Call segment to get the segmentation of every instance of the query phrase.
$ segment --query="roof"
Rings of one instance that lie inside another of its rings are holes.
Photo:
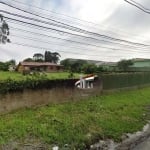
[[[19,64],[23,66],[61,66],[63,65],[54,64],[56,63],[44,62],[20,62]]]
[[[144,58],[136,58],[131,60],[134,62],[141,62],[150,61],[150,59]]]

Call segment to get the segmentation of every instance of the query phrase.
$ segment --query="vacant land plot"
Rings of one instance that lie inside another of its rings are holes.
[[[37,139],[46,143],[50,145],[56,144],[62,146],[68,144],[72,150],[74,146],[75,147],[79,147],[83,150],[85,145],[89,145],[95,142],[99,139],[113,138],[116,141],[120,140],[121,136],[125,133],[131,132],[130,133],[140,130],[146,123],[150,116],[148,114],[150,103],[150,88],[147,88],[130,91],[126,91],[114,93],[108,95],[98,96],[92,97],[79,102],[72,102],[56,105],[53,104],[48,106],[44,106],[39,108],[19,110],[19,111],[4,115],[0,116],[0,144],[6,143],[10,141],[21,141],[30,137]]]

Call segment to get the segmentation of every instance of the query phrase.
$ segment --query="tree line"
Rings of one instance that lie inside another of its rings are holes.
[[[119,71],[124,72],[128,72],[130,67],[133,65],[133,61],[131,60],[121,60],[118,62],[116,64],[113,69],[109,69],[109,64],[108,67],[106,67],[102,65],[100,65],[98,66],[93,63],[94,64],[90,63],[89,63],[85,60],[77,60],[65,59],[60,62],[61,65],[63,65],[65,70],[73,73],[75,72],[80,73],[86,73],[86,74],[90,73],[94,73],[109,72],[114,72]]]
[[[13,60],[11,60],[4,62],[0,62],[0,71],[8,71],[10,66],[12,66],[12,67],[16,65],[16,61],[12,59]]]
[[[63,60],[59,63],[64,66],[64,70],[67,71],[74,73],[76,72],[77,73],[83,73],[87,74],[92,73],[97,73],[105,71],[103,67],[102,66],[98,66],[93,63],[89,63],[85,60],[77,60],[73,61],[69,59],[64,59],[66,60]]]

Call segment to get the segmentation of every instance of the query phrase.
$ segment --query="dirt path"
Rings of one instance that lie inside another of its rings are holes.
[[[129,137],[117,146],[117,148],[115,149],[120,150],[150,150],[150,123],[148,123],[148,124],[144,126],[143,131],[139,131],[133,134],[128,134],[127,136]]]

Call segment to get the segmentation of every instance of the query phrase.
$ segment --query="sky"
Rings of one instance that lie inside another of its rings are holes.
[[[6,4],[0,3],[0,10],[7,11],[2,13],[5,19],[9,26],[10,30],[10,37],[11,43],[3,44],[0,45],[0,61],[6,61],[11,59],[15,59],[18,62],[30,57],[31,59],[35,53],[40,53],[44,54],[45,51],[58,52],[61,56],[61,60],[68,58],[88,59],[93,60],[115,62],[122,59],[143,58],[150,58],[149,46],[145,47],[131,44],[125,42],[115,41],[99,35],[109,36],[118,39],[127,40],[136,43],[141,43],[149,45],[150,41],[150,14],[147,14],[129,4],[123,0],[31,0],[0,0]],[[140,3],[147,8],[150,4],[150,0],[134,0]],[[24,22],[31,23],[27,24],[8,19],[8,18],[15,19]],[[13,6],[29,12],[29,13],[10,7]],[[25,16],[30,18],[18,17],[17,15]],[[39,15],[46,18],[33,15],[32,13]],[[72,28],[73,26],[75,30],[73,32]],[[36,21],[32,19],[37,19]]]

